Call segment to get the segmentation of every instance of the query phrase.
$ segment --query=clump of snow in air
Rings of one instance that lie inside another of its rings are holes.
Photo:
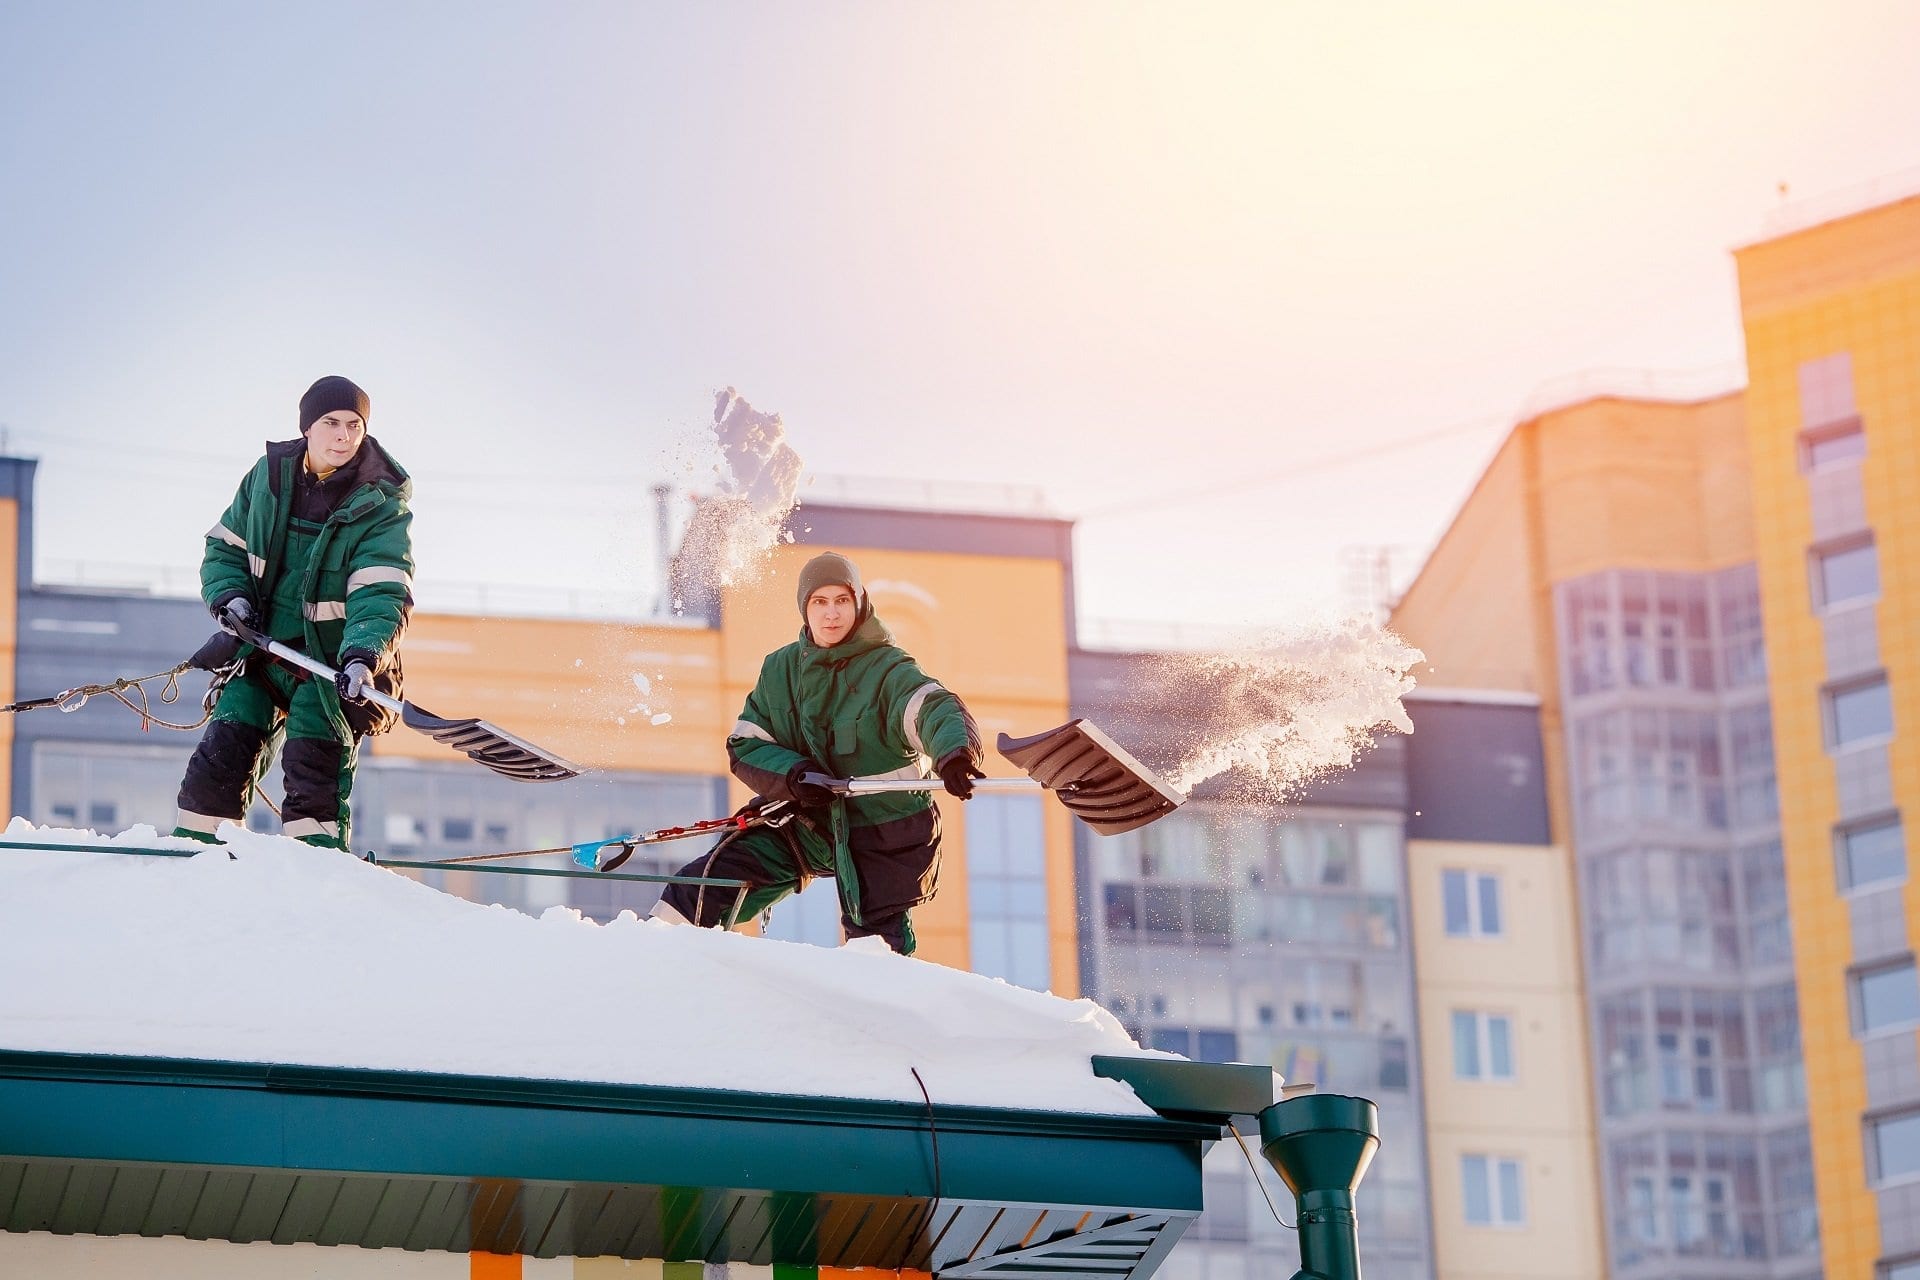
[[[351,856],[226,825],[223,848],[159,836],[147,826],[107,839],[89,832],[35,828],[16,818],[0,840],[0,973],[32,980],[0,980],[0,1049],[454,1073],[920,1102],[916,1067],[936,1102],[1123,1115],[1150,1114],[1127,1087],[1092,1075],[1092,1054],[1171,1057],[1139,1049],[1111,1015],[1090,1000],[1066,1000],[919,960],[648,923],[628,913],[604,926],[560,906],[536,916],[462,900]],[[531,1011],[532,1023],[503,1035],[500,1010]],[[99,852],[33,850],[32,843],[101,845]],[[108,847],[170,849],[186,857],[112,853]]]
[[[1180,758],[1167,780],[1183,792],[1224,773],[1231,789],[1250,799],[1285,801],[1304,783],[1328,772],[1348,768],[1382,731],[1413,732],[1401,699],[1414,688],[1413,667],[1424,660],[1422,653],[1364,615],[1306,623],[1262,633],[1242,646],[1225,652],[1156,655],[1147,665],[1165,693],[1178,699],[1196,727],[1177,739]]]
[[[650,724],[656,726],[664,725],[671,722],[672,718],[671,713],[659,712],[652,715],[649,720]]]
[[[784,522],[795,507],[804,464],[788,440],[780,414],[757,411],[731,386],[717,394],[710,432],[722,459],[712,470],[718,491],[699,500],[674,561],[674,607],[681,609],[687,596],[708,597],[722,587],[752,580],[768,572],[772,551],[782,542]]]

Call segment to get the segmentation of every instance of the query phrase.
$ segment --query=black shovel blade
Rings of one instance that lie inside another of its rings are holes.
[[[1054,793],[1069,810],[1100,834],[1111,835],[1139,828],[1173,811],[1187,799],[1089,722],[1077,718],[1057,728],[1016,740],[1003,733],[996,742],[998,752]]]
[[[539,782],[569,779],[580,775],[579,767],[481,719],[442,719],[410,703],[402,703],[402,721],[409,727],[450,746],[497,773],[520,781]]]

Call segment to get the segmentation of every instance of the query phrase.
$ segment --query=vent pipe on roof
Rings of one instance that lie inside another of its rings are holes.
[[[1263,1153],[1296,1196],[1301,1269],[1291,1280],[1361,1280],[1353,1195],[1379,1145],[1378,1107],[1368,1099],[1332,1094],[1306,1094],[1273,1104],[1259,1113]]]

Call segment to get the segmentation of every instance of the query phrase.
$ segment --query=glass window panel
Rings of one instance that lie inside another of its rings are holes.
[[[1444,870],[1442,874],[1445,932],[1450,936],[1468,936],[1471,930],[1468,879],[1467,872],[1456,870]]]
[[[1106,926],[1109,932],[1130,933],[1139,927],[1138,889],[1134,886],[1108,884],[1104,888]]]
[[[1852,829],[1842,833],[1842,860],[1849,887],[1897,878],[1905,875],[1906,865],[1902,825],[1897,821],[1869,827]]]
[[[1144,889],[1145,918],[1144,923],[1147,932],[1179,934],[1183,929],[1183,896],[1180,890],[1164,886],[1150,885]]]
[[[1901,966],[1862,974],[1856,978],[1862,1031],[1870,1032],[1890,1027],[1910,1025],[1920,1021],[1920,984],[1913,962]]]
[[[1043,880],[1022,878],[1007,882],[1010,901],[1007,909],[1011,919],[1024,921],[1046,921],[1048,917],[1046,887]]]
[[[1485,936],[1499,936],[1502,931],[1499,886],[1498,877],[1491,875],[1478,876],[1479,932]]]
[[[1035,991],[1048,991],[1051,985],[1051,967],[1047,932],[1044,925],[1033,922],[1016,922],[1007,927],[1007,971],[1004,976],[1012,983]]]
[[[1389,949],[1399,946],[1398,905],[1396,898],[1386,897],[1375,897],[1367,901],[1365,928],[1367,946]]]
[[[1150,1035],[1149,1047],[1155,1050],[1180,1054],[1187,1057],[1191,1048],[1188,1032],[1185,1028],[1163,1028],[1155,1028]]]
[[[1201,1030],[1196,1033],[1196,1056],[1198,1060],[1219,1063],[1233,1062],[1237,1060],[1237,1036],[1232,1031],[1215,1031]]]
[[[1463,1079],[1478,1079],[1481,1073],[1477,1021],[1476,1015],[1470,1012],[1454,1011],[1451,1016],[1453,1042],[1454,1068],[1456,1077]]]
[[[1009,905],[1008,883],[998,878],[978,878],[969,876],[970,908],[976,918],[1001,918],[1007,914]]]
[[[1838,463],[1862,459],[1866,451],[1864,432],[1857,429],[1810,439],[1807,443],[1807,457],[1810,467],[1819,468]]]
[[[1008,923],[998,919],[976,920],[972,922],[969,932],[970,951],[969,966],[973,972],[991,977],[1010,978],[1008,960]]]
[[[1832,692],[1829,696],[1832,713],[1832,725],[1835,745],[1845,745],[1855,742],[1891,736],[1893,728],[1890,694],[1887,682],[1883,679],[1868,684]]]
[[[1354,826],[1359,868],[1359,887],[1367,893],[1395,894],[1399,888],[1398,864],[1399,827],[1380,823],[1362,823]]]
[[[1920,1111],[1879,1121],[1872,1126],[1879,1178],[1884,1181],[1920,1174]]]
[[[1488,1075],[1495,1079],[1512,1079],[1514,1074],[1512,1060],[1510,1019],[1501,1015],[1489,1015],[1487,1019]]]
[[[1832,605],[1876,596],[1879,591],[1876,545],[1868,544],[1817,554],[1815,567],[1819,604]]]
[[[1500,1207],[1500,1221],[1515,1226],[1524,1222],[1524,1207],[1522,1197],[1521,1169],[1518,1161],[1502,1160],[1498,1163]]]
[[[783,900],[773,909],[765,936],[773,938],[825,947],[835,947],[841,942],[840,907],[837,886],[831,877],[813,878],[804,891]],[[980,940],[976,934],[972,940],[977,956]],[[634,870],[634,863],[630,862],[626,869]]]
[[[1197,888],[1191,890],[1192,928],[1196,935],[1225,935],[1230,931],[1231,919],[1231,908],[1229,896],[1224,890]]]
[[[1488,1158],[1476,1155],[1462,1155],[1461,1161],[1464,1214],[1467,1223],[1475,1225],[1488,1225],[1493,1221]]]

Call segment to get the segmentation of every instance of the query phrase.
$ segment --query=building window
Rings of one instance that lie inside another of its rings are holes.
[[[1866,450],[1864,433],[1858,420],[1854,419],[1803,433],[1801,437],[1801,455],[1803,469],[1810,472],[1841,465],[1856,463],[1864,457]]]
[[[1876,544],[1870,541],[1826,550],[1815,549],[1811,554],[1811,573],[1815,608],[1826,608],[1873,599],[1879,595],[1879,585]]]
[[[1455,1076],[1464,1080],[1510,1081],[1514,1079],[1511,1020],[1508,1016],[1471,1011],[1454,1011],[1451,1015]]]
[[[1659,1241],[1659,1219],[1654,1178],[1640,1174],[1630,1180],[1626,1212],[1628,1230],[1633,1239],[1643,1244],[1653,1244]]]
[[[1902,880],[1907,872],[1901,821],[1896,818],[1861,826],[1842,829],[1836,833],[1840,868],[1844,890]]]
[[[971,966],[973,971],[1038,991],[1049,990],[1051,978],[1047,902],[1044,817],[1041,796],[1013,794],[982,794],[969,803],[966,818],[968,885],[971,913]]]
[[[1832,747],[1841,748],[1887,740],[1893,733],[1892,707],[1888,682],[1883,675],[1866,681],[1830,689],[1826,693],[1829,743]]]
[[[1851,352],[1839,351],[1832,354],[1800,363],[1797,375],[1802,425],[1808,428],[1831,428],[1832,424],[1844,424],[1855,418],[1857,411]]]
[[[1525,1224],[1521,1164],[1518,1160],[1466,1153],[1461,1159],[1465,1220],[1470,1225],[1514,1227]]]
[[[1877,1280],[1920,1280],[1920,1257],[1884,1265],[1877,1271]]]
[[[1449,937],[1501,937],[1503,932],[1499,877],[1494,874],[1452,869],[1442,871],[1445,932]]]
[[[1176,1053],[1196,1061],[1231,1063],[1237,1060],[1238,1049],[1237,1034],[1231,1030],[1165,1026],[1151,1029],[1147,1046],[1158,1051]]]
[[[1915,962],[1909,960],[1903,963],[1858,973],[1853,978],[1856,1024],[1860,1033],[1869,1034],[1893,1028],[1909,1028],[1920,1023],[1920,978],[1916,977]]]
[[[769,909],[763,920],[763,937],[829,948],[838,946],[842,942],[841,907],[837,883],[832,876],[812,877],[803,890],[782,900]],[[668,870],[677,869],[669,864]]]
[[[1674,1244],[1681,1253],[1728,1252],[1733,1239],[1730,1186],[1726,1176],[1715,1174],[1677,1174],[1669,1177],[1669,1191],[1673,1220]]]
[[[1871,1121],[1868,1126],[1868,1146],[1874,1157],[1873,1177],[1880,1185],[1912,1179],[1920,1175],[1920,1110]]]

